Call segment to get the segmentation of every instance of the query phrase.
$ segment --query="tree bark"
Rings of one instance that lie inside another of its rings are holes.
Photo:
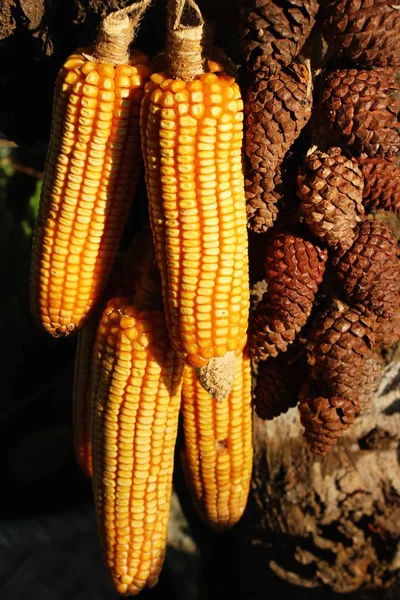
[[[323,458],[314,456],[308,449],[303,437],[297,407],[271,421],[262,421],[256,416],[254,420],[255,456],[252,489],[246,515],[241,524],[239,534],[242,568],[242,598],[266,599],[273,598],[268,591],[272,581],[276,587],[278,578],[290,585],[279,586],[287,598],[324,598],[361,590],[354,598],[389,597],[384,595],[383,588],[390,586],[398,577],[400,566],[400,480],[399,457],[400,423],[400,363],[394,362],[386,368],[375,403],[369,411],[359,416],[330,454]]]

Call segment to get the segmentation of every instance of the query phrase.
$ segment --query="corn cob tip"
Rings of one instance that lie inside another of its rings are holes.
[[[207,364],[203,367],[199,367],[195,369],[195,374],[202,387],[208,392],[211,397],[215,398],[218,402],[223,400],[231,393],[234,378],[236,357],[234,351],[229,351],[222,357],[217,357],[211,358]]]

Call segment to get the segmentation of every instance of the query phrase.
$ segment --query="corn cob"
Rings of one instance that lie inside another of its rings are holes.
[[[172,482],[173,459],[179,411],[183,366],[172,349],[167,333],[163,313],[157,310],[140,309],[137,304],[128,304],[122,298],[109,301],[103,314],[98,330],[93,361],[92,397],[94,405],[92,426],[93,484],[100,539],[106,562],[118,593],[135,595],[146,586],[153,587],[156,583],[164,559]]]
[[[93,473],[92,466],[91,444],[90,437],[90,421],[91,405],[89,393],[93,347],[95,342],[99,316],[96,311],[90,318],[83,329],[79,334],[76,352],[74,373],[72,409],[73,449],[76,460],[81,470],[86,477],[91,478]]]
[[[242,166],[243,104],[238,86],[232,77],[224,73],[220,65],[209,60],[209,71],[190,81],[168,78],[165,73],[156,73],[146,85],[141,117],[141,134],[152,231],[157,260],[162,278],[164,303],[168,329],[174,347],[180,358],[194,367],[205,367],[213,357],[217,358],[240,354],[246,342],[249,300],[246,218]]]
[[[214,529],[221,530],[231,528],[240,518],[245,508],[249,489],[252,466],[252,423],[250,362],[246,353],[237,357],[234,381],[231,393],[223,402],[217,402],[201,387],[192,369],[187,366],[184,372],[181,409],[183,417],[183,424],[185,447],[181,452],[182,465],[197,510],[202,518]]]
[[[153,259],[153,254],[149,244],[149,235],[147,230],[135,237],[128,253],[121,253],[116,261],[102,301],[95,308],[85,325],[78,335],[78,339],[75,362],[72,405],[73,447],[76,459],[83,473],[88,477],[92,478],[92,462],[90,436],[91,402],[90,398],[91,362],[98,324],[107,301],[113,297],[131,294],[137,289],[141,278]]]
[[[104,289],[118,250],[120,240],[134,194],[141,164],[139,134],[140,103],[143,95],[144,84],[150,73],[147,56],[135,50],[128,59],[128,64],[115,64],[105,51],[98,57],[97,47],[77,51],[66,60],[56,80],[50,141],[47,156],[39,212],[35,230],[31,274],[31,306],[33,315],[49,333],[55,336],[65,335],[82,326]]]

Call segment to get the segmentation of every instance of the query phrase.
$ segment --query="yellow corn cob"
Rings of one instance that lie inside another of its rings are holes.
[[[98,301],[105,286],[118,250],[120,240],[134,194],[141,163],[139,133],[139,116],[144,84],[150,73],[146,55],[139,52],[132,53],[130,64],[113,65],[91,59],[86,55],[91,49],[76,52],[68,58],[61,70],[56,81],[51,134],[46,163],[39,212],[35,230],[31,274],[31,303],[32,313],[48,332],[55,336],[64,335],[83,325],[93,305]]]
[[[182,360],[195,367],[204,367],[212,357],[222,357],[233,350],[237,356],[245,346],[249,303],[247,240],[244,188],[242,169],[243,104],[239,88],[232,77],[223,72],[221,67],[209,61],[209,68],[218,72],[205,72],[197,79],[188,82],[178,79],[170,79],[163,73],[153,74],[149,83],[145,87],[141,117],[141,136],[150,211],[151,224],[157,259],[162,278],[164,303],[169,332],[175,349]]]
[[[92,356],[99,318],[99,314],[93,314],[87,322],[83,330],[79,332],[75,362],[73,389],[72,412],[73,446],[75,457],[84,475],[91,479],[92,475],[92,463],[90,433],[91,405],[89,391]]]
[[[250,483],[253,456],[252,435],[251,382],[250,361],[246,353],[236,358],[235,376],[231,393],[223,402],[216,402],[201,386],[190,367],[185,368],[183,381],[181,410],[183,417],[183,425],[185,446],[181,453],[182,464],[195,506],[200,516],[214,529],[221,530],[230,528],[239,520],[246,506]]]
[[[153,254],[149,238],[149,232],[145,230],[134,238],[130,250],[125,253],[120,253],[115,263],[102,301],[95,308],[82,330],[78,334],[73,387],[72,410],[73,446],[75,457],[83,473],[88,477],[92,478],[92,465],[90,435],[91,405],[90,383],[91,379],[91,361],[97,328],[104,308],[109,299],[116,296],[125,296],[133,293],[138,287],[141,278],[153,259]]]
[[[92,429],[93,485],[100,538],[105,558],[117,591],[121,594],[136,594],[146,586],[153,587],[157,582],[164,558],[170,506],[174,452],[180,401],[183,366],[173,350],[168,337],[163,313],[155,310],[139,309],[133,305],[127,305],[123,299],[114,299],[108,303],[99,325],[94,353],[92,395],[94,402]]]

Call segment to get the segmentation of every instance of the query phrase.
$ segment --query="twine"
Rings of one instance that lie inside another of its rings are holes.
[[[140,0],[140,1],[107,15],[101,22],[93,56],[99,62],[105,62],[116,65],[119,64],[129,64],[130,58],[129,47],[133,40],[139,25],[140,21],[149,5],[152,0]]]
[[[194,0],[168,0],[168,5],[167,40],[165,49],[169,70],[169,75],[173,78],[178,78],[185,81],[189,81],[199,76],[204,72],[205,35],[205,25],[199,8]]]

